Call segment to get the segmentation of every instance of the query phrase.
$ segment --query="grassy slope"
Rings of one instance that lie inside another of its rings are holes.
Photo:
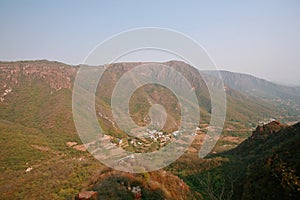
[[[6,199],[63,199],[74,196],[83,186],[87,184],[91,177],[101,165],[97,162],[87,153],[79,152],[66,146],[66,141],[80,141],[75,131],[71,110],[71,90],[65,89],[51,93],[48,85],[38,80],[31,82],[24,80],[23,84],[15,88],[12,94],[8,96],[1,106],[0,139],[0,144],[2,148],[0,159],[1,172],[0,185],[1,196]],[[25,173],[25,169],[30,166],[34,168],[31,172]],[[79,162],[78,158],[83,158]]]

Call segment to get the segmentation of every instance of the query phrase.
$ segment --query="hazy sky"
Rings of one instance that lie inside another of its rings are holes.
[[[0,60],[25,60],[42,59],[55,60],[71,64],[79,64],[97,44],[114,34],[130,29],[140,27],[162,27],[176,30],[190,36],[205,48],[216,63],[220,69],[247,73],[273,81],[287,83],[300,84],[300,0],[291,0],[225,1],[220,0],[200,1],[179,1],[171,0],[157,1],[135,0],[120,1],[62,0],[37,1],[27,0],[20,1],[8,0],[0,0]]]

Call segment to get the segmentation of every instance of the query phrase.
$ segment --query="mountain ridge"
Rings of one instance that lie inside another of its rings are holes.
[[[6,175],[0,177],[0,190],[5,199],[34,199],[38,198],[49,199],[63,199],[70,198],[84,188],[96,171],[105,167],[85,151],[79,151],[67,145],[70,141],[82,145],[77,133],[72,116],[72,88],[79,66],[70,66],[63,63],[42,60],[38,61],[0,62],[0,96],[5,99],[0,102],[0,144],[5,151],[0,152],[1,173]],[[228,103],[227,118],[221,138],[214,151],[219,152],[236,146],[251,133],[250,129],[259,121],[282,114],[276,107],[258,99],[258,98],[245,95],[241,92],[227,87],[226,91]],[[99,122],[105,132],[116,145],[121,138],[125,149],[131,151],[142,151],[145,149],[133,147],[141,142],[128,137],[119,129],[112,126],[113,119],[110,106],[110,95],[114,85],[120,76],[139,63],[118,63],[105,66],[106,70],[96,96],[95,106]],[[176,98],[166,95],[171,92],[164,88],[153,85],[148,85],[137,90],[132,98],[132,117],[137,123],[143,125],[149,123],[147,115],[150,104],[145,100],[149,99],[153,102],[163,104],[170,113],[169,119],[166,131],[172,131],[178,120],[177,103]],[[206,86],[201,77],[197,75],[195,69],[184,63],[173,61],[168,63],[183,74],[195,88],[195,92],[200,100],[199,108],[202,114],[201,118],[199,136],[194,147],[200,145],[210,118],[210,101]],[[149,148],[150,152],[160,147],[161,143],[156,142]],[[44,188],[43,194],[39,194],[37,190],[40,186]],[[192,154],[192,161],[199,161],[197,155]],[[29,191],[33,189],[36,193]]]

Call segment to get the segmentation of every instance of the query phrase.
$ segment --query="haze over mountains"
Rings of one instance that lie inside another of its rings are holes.
[[[210,120],[211,108],[211,101],[207,87],[200,74],[208,76],[212,83],[216,81],[215,72],[203,72],[199,73],[192,67],[183,62],[171,61],[164,63],[181,73],[193,86],[198,99],[201,118],[195,140],[184,156],[167,168],[160,171],[142,175],[131,175],[108,170],[86,151],[77,134],[72,115],[72,90],[76,74],[80,66],[72,66],[57,62],[40,60],[35,61],[0,62],[0,144],[3,149],[0,153],[0,192],[4,199],[65,199],[72,198],[83,189],[90,189],[98,192],[100,198],[109,199],[109,192],[103,192],[110,188],[114,188],[114,198],[119,199],[126,194],[128,198],[135,199],[134,195],[127,187],[138,186],[142,188],[142,199],[147,199],[154,195],[158,199],[204,199],[211,194],[197,178],[207,176],[207,172],[212,170],[212,176],[218,173],[212,169],[224,166],[233,165],[240,155],[229,154],[236,158],[231,162],[230,158],[219,156],[219,153],[235,148],[243,141],[236,151],[246,153],[252,149],[256,151],[253,156],[263,154],[262,159],[272,156],[277,162],[277,157],[269,152],[273,147],[282,153],[291,147],[297,148],[299,141],[299,124],[289,127],[283,126],[278,130],[272,129],[272,133],[278,132],[283,144],[277,147],[278,143],[274,142],[268,142],[269,148],[256,149],[252,146],[246,145],[255,133],[250,133],[260,123],[268,123],[272,117],[284,123],[293,123],[299,120],[300,97],[299,88],[279,85],[249,75],[220,71],[224,81],[227,101],[227,114],[225,124],[221,138],[208,159],[198,159],[197,153],[205,135]],[[112,113],[110,102],[113,89],[118,79],[125,73],[141,63],[117,63],[108,65],[97,89],[95,106],[99,122],[111,142],[129,151],[138,152],[150,152],[161,148],[173,140],[172,135],[180,123],[180,114],[178,101],[167,88],[151,84],[146,85],[138,89],[130,99],[130,113],[133,120],[140,126],[144,126],[150,123],[148,111],[152,104],[162,104],[168,113],[165,125],[162,130],[164,140],[160,139],[153,141],[130,137],[116,125]],[[290,156],[285,165],[293,176],[291,180],[281,174],[281,168],[274,168],[279,178],[283,178],[286,184],[275,189],[282,192],[282,198],[288,198],[287,192],[291,190],[293,194],[292,198],[297,197],[299,172],[299,159]],[[246,186],[244,192],[238,189],[231,193],[237,200],[242,196],[249,199],[257,194],[250,195],[253,187],[252,181],[257,177],[252,173],[247,175],[242,171],[240,185]],[[182,193],[178,193],[178,186],[185,188]],[[243,168],[247,169],[248,161],[244,161]],[[254,165],[249,166],[251,172],[255,171]],[[231,188],[224,188],[229,196]],[[256,165],[264,165],[265,159]],[[177,186],[168,185],[173,181]],[[272,184],[277,185],[276,181],[272,179]],[[162,78],[168,75],[161,73]],[[222,191],[219,185],[216,190]],[[196,188],[202,184],[203,188]],[[264,179],[259,179],[262,184]],[[279,140],[275,138],[269,141]],[[286,186],[290,182],[292,186]],[[264,144],[263,139],[259,142]],[[267,192],[272,191],[269,187]]]
[[[300,88],[296,86],[287,86],[281,85],[264,80],[250,75],[230,72],[226,71],[220,71],[223,78],[224,83],[230,87],[243,93],[247,95],[258,97],[266,101],[275,103],[275,105],[283,107],[287,109],[291,108],[293,113],[299,115],[300,107],[299,109],[300,95]],[[206,72],[206,73],[214,75],[217,73],[215,72]]]

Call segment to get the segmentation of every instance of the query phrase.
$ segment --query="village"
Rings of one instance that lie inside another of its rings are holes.
[[[140,132],[141,137],[129,137],[126,139],[117,139],[118,143],[117,145],[122,148],[128,150],[133,150],[138,153],[143,153],[149,151],[153,151],[165,146],[176,139],[176,138],[182,134],[180,131],[176,131],[169,133],[156,130],[154,130],[146,129],[146,130],[141,133]]]
[[[180,138],[184,133],[184,129],[180,131],[178,130],[171,132],[166,132],[155,130],[146,129],[140,133],[140,137],[129,137],[126,139],[117,139],[117,145],[122,148],[126,150],[130,150],[135,152],[138,153],[142,153],[154,151],[158,150],[163,147],[167,145],[175,140]],[[196,132],[200,131],[200,127],[195,127],[197,128],[188,135],[196,136]]]

